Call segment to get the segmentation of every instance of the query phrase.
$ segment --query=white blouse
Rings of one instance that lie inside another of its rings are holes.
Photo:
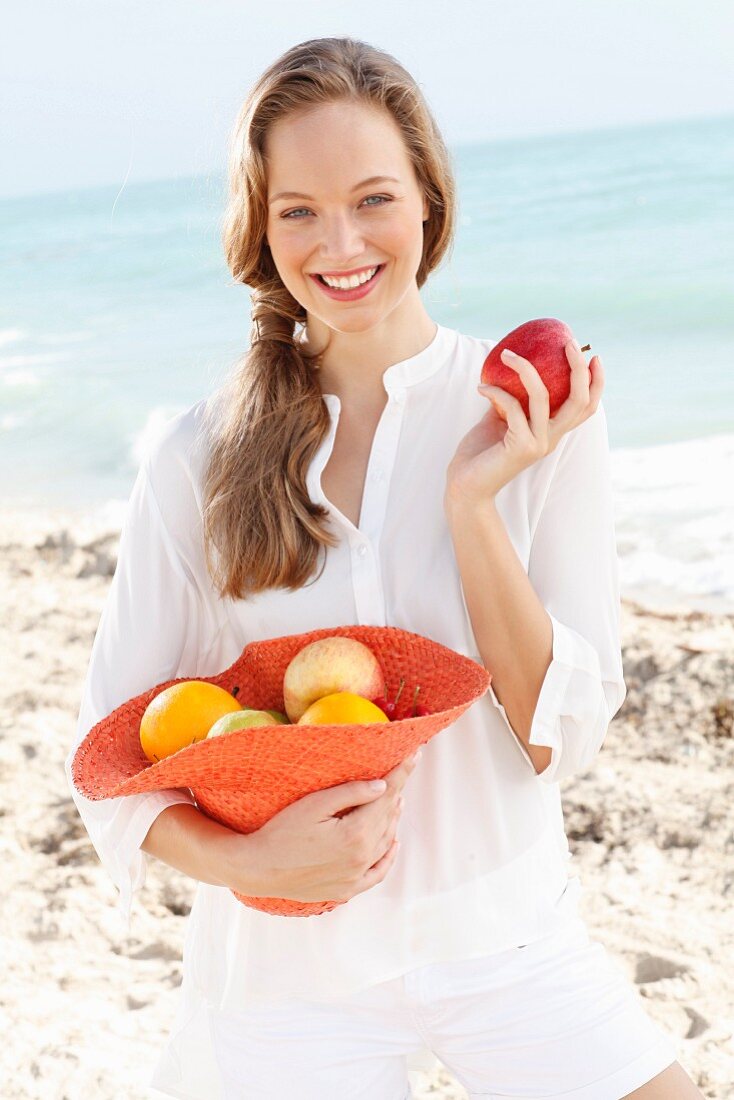
[[[619,629],[619,589],[606,417],[602,403],[594,415],[564,436],[554,451],[520,473],[497,494],[496,505],[520,560],[553,623],[553,653],[534,715],[529,742],[552,748],[551,765],[539,776],[492,689],[431,741],[406,786],[397,857],[385,880],[325,914],[305,918],[276,916],[246,907],[227,889],[199,882],[187,926],[178,1019],[150,1084],[169,1095],[210,1100],[216,1071],[204,1024],[208,1006],[227,1013],[285,997],[338,998],[429,963],[477,957],[527,943],[548,934],[576,914],[580,884],[565,835],[559,781],[589,769],[625,696]],[[201,424],[205,399],[168,421],[142,460],[126,512],[116,568],[92,649],[74,743],[65,764],[76,805],[100,859],[119,891],[119,908],[128,929],[132,896],[144,883],[147,856],[139,847],[160,810],[177,802],[195,803],[189,790],[174,790],[99,801],[88,800],[73,787],[70,769],[74,751],[91,727],[126,700],[169,678],[213,676],[231,665],[250,641],[345,624],[393,625],[424,635],[480,662],[443,507],[446,470],[460,440],[488,409],[477,389],[482,365],[495,340],[479,339],[439,325],[430,346],[383,372],[387,401],[373,438],[358,528],[325,498],[320,479],[334,443],[341,405],[337,395],[324,394],[332,424],[308,471],[308,493],[327,508],[342,542],[328,553],[321,578],[295,592],[274,589],[245,600],[220,599],[205,568],[201,513],[201,486],[205,449]],[[418,1055],[408,1067],[428,1064]]]

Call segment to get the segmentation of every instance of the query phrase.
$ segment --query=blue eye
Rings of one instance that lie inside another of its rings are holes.
[[[369,199],[377,199],[381,201],[373,205],[381,205],[384,203],[388,203],[393,200],[390,197],[378,195],[372,195],[374,196],[369,196],[363,201],[367,203]],[[307,208],[298,208],[280,216],[292,220],[301,220],[300,218],[292,219],[293,214],[298,214]]]

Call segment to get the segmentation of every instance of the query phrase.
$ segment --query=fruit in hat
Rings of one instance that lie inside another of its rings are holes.
[[[387,715],[370,700],[354,693],[343,691],[329,694],[314,701],[304,712],[298,720],[298,724],[324,725],[355,724],[365,724],[390,721]]]
[[[303,714],[313,702],[333,693],[348,692],[370,700],[385,693],[385,679],[380,665],[370,647],[354,639],[338,635],[317,640],[305,646],[291,660],[284,673],[283,688],[285,712],[292,723],[298,722]]]
[[[381,709],[382,709],[391,721],[396,720],[398,711],[398,702],[403,690],[405,683],[405,678],[401,676],[398,690],[395,699],[391,701],[382,696],[376,697],[372,701]],[[416,702],[420,689],[420,685],[416,685],[413,695],[412,710],[407,716],[416,717],[428,716],[431,712],[424,704]]]
[[[574,339],[573,331],[562,321],[552,318],[541,318],[526,322],[513,330],[495,345],[485,359],[481,373],[481,383],[500,387],[516,398],[521,404],[525,413],[529,418],[529,396],[519,373],[503,362],[500,354],[506,348],[530,362],[537,370],[549,393],[549,412],[551,417],[570,395],[571,369],[565,350],[566,345]],[[588,351],[591,345],[586,345],[580,350]]]
[[[252,727],[269,726],[276,724],[287,724],[287,718],[282,715],[278,718],[273,717],[277,712],[247,708],[226,714],[217,720],[209,731],[208,736],[210,738],[239,729]]]
[[[176,683],[163,690],[148,704],[140,722],[140,744],[147,758],[154,763],[197,741],[204,739],[211,728],[223,715],[243,709],[234,696],[221,687],[205,681],[193,680]]]

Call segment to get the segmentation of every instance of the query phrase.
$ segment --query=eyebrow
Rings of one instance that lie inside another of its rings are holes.
[[[356,185],[351,189],[353,193],[368,185],[385,181],[397,183],[401,182],[393,177],[377,175],[367,178]],[[290,191],[284,191],[277,194],[269,201],[269,205],[280,199],[286,198],[291,199],[304,199],[313,201],[312,196],[302,193]]]

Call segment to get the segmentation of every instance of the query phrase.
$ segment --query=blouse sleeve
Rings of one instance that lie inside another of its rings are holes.
[[[164,808],[179,803],[196,803],[187,789],[175,789],[97,801],[86,798],[72,784],[71,765],[75,750],[92,727],[119,705],[160,682],[178,677],[183,654],[198,645],[197,589],[165,526],[149,477],[148,462],[142,462],[127,507],[120,538],[117,565],[98,626],[85,679],[74,744],[65,761],[65,769],[72,796],[98,856],[119,892],[117,909],[129,930],[132,896],[145,883],[146,855],[140,847],[154,819]]]
[[[545,783],[554,783],[589,768],[600,749],[612,719],[622,705],[626,695],[620,644],[620,595],[606,414],[601,401],[595,413],[562,438],[558,449],[560,453],[531,540],[528,575],[551,620],[553,631],[552,659],[542,685],[529,736],[530,745],[551,747],[551,761],[537,777]],[[511,730],[507,716],[490,685],[489,695]],[[530,767],[536,769],[520,738],[516,738]]]

